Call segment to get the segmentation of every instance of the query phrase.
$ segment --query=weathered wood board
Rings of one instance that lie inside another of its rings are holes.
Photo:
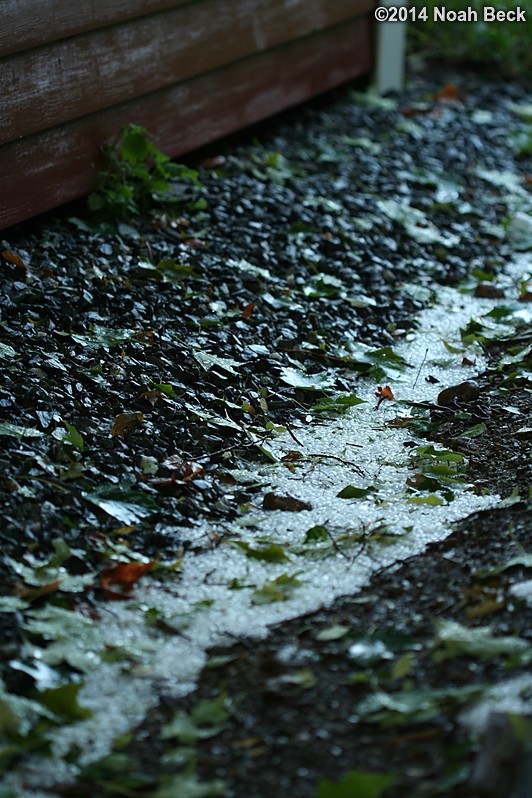
[[[76,5],[67,0],[2,0],[2,25],[0,31],[0,173],[2,177],[0,229],[87,193],[95,186],[98,148],[125,124],[139,123],[155,134],[159,147],[176,157],[371,70],[373,54],[372,0],[165,0],[94,0]]]

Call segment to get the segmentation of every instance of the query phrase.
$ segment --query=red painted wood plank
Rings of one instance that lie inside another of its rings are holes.
[[[372,5],[372,0],[282,0],[274,4],[272,0],[204,0],[107,28],[12,56],[0,61],[0,81],[3,87],[0,109],[0,144],[28,135],[191,78],[261,51],[343,21]]]
[[[184,4],[192,0],[93,0],[89,3],[69,0],[1,0],[0,23],[0,57],[25,50],[92,30]]]
[[[351,21],[272,51],[268,51],[222,69],[60,127],[37,134],[25,140],[13,142],[0,148],[0,173],[2,177],[2,198],[0,206],[0,229],[71,200],[92,190],[97,182],[95,164],[100,143],[116,134],[122,125],[133,122],[143,125],[155,134],[162,149],[173,155],[183,154],[355,77],[369,71],[372,60],[372,26],[369,16]]]

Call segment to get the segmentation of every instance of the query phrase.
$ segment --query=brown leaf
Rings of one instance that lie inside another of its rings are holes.
[[[125,563],[119,562],[114,565],[103,570],[99,575],[101,587],[106,595],[111,598],[126,598],[128,593],[139,579],[148,571],[153,567],[155,561],[151,561],[146,563],[137,563],[131,562]],[[122,590],[122,592],[118,592],[111,589],[109,585],[118,585]]]
[[[249,303],[242,308],[242,314],[243,318],[250,318],[253,314],[253,312],[256,306],[256,303],[251,302],[253,303]]]
[[[15,593],[18,597],[26,599],[31,602],[36,600],[41,597],[47,595],[57,592],[60,587],[60,580],[58,579],[46,584],[38,586],[30,586],[20,583],[16,585]]]
[[[375,392],[375,396],[380,400],[394,400],[395,398],[392,389],[388,386],[381,387],[380,384]]]
[[[172,470],[174,473],[174,479],[178,480],[181,482],[188,482],[200,477],[200,478],[204,476],[204,469],[202,465],[194,461],[182,460],[180,455],[172,455],[163,461],[162,467]]]
[[[226,157],[222,155],[219,155],[207,158],[200,162],[200,166],[206,169],[215,169],[223,166],[226,162]]]
[[[459,384],[442,390],[438,395],[437,400],[437,404],[441,406],[450,406],[456,401],[469,402],[473,402],[478,399],[480,392],[478,386],[473,381],[466,381]]]
[[[474,292],[474,296],[480,298],[489,298],[493,299],[498,298],[504,298],[504,291],[499,287],[490,282],[481,282],[477,284]]]
[[[3,258],[7,261],[21,268],[26,272],[26,265],[21,257],[16,253],[12,252],[8,250],[6,250],[1,253]]]
[[[152,389],[154,390],[149,390],[142,393],[137,396],[135,401],[141,403],[147,403],[153,406],[164,404],[167,400],[168,396],[158,389]]]
[[[296,450],[291,450],[281,458],[281,461],[286,462],[292,462],[298,460],[304,459],[304,455],[300,452]]]
[[[311,510],[312,506],[307,503],[290,496],[282,496],[269,492],[264,497],[262,506],[264,510],[274,511],[275,510],[281,510],[293,512],[298,512],[304,510]]]
[[[114,436],[124,436],[138,429],[143,423],[144,418],[143,414],[139,412],[133,413],[123,413],[115,416],[113,425],[111,429],[111,434]]]
[[[447,83],[442,89],[435,93],[434,97],[435,101],[440,102],[448,103],[457,102],[460,98],[460,94],[457,86],[451,83]]]

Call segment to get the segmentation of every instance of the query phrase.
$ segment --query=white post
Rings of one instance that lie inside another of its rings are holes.
[[[376,14],[377,41],[375,74],[374,83],[376,91],[380,94],[390,90],[402,90],[404,86],[404,78],[406,31],[406,22],[395,21],[391,22],[385,21],[378,21],[378,14]],[[407,5],[407,0],[377,0],[376,7],[385,8],[391,7],[396,8]]]

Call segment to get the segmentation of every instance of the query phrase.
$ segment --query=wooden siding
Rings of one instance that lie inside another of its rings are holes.
[[[78,9],[68,0],[2,0],[2,29],[0,35],[0,170],[3,182],[0,229],[89,192],[95,185],[95,163],[100,145],[128,122],[140,123],[155,134],[160,147],[172,155],[183,154],[370,70],[372,58],[371,0],[199,0],[195,2],[151,0],[90,0]],[[35,39],[35,18],[43,22],[40,38]],[[12,38],[5,34],[11,24]]]

